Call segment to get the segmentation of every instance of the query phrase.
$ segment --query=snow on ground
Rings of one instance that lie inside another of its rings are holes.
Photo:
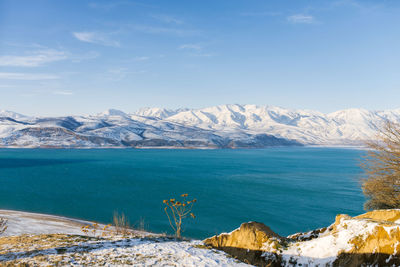
[[[323,145],[327,146],[348,145],[364,146],[364,141],[373,138],[386,120],[400,123],[400,110],[374,111],[369,111],[362,109],[348,109],[326,114],[317,111],[285,109],[271,106],[239,105],[223,105],[201,109],[192,109],[168,110],[159,108],[143,109],[130,115],[118,110],[109,110],[100,114],[90,116],[38,117],[28,117],[8,111],[0,111],[0,146],[5,147],[126,147],[132,146],[139,147],[143,146],[160,147],[167,146],[184,147],[224,147],[232,141],[245,142],[240,146],[267,147],[271,145],[265,140],[260,139],[258,135],[268,135],[287,140],[279,140],[279,144],[288,145],[285,141],[293,140],[305,145]]]
[[[172,238],[139,231],[134,231],[130,237],[124,237],[117,235],[101,236],[100,232],[93,236],[89,233],[86,237],[81,230],[81,227],[92,223],[84,221],[62,217],[15,211],[0,210],[0,217],[8,219],[8,229],[0,239],[0,265],[11,265],[24,264],[41,266],[56,265],[81,266],[91,265],[122,266],[126,265],[145,266],[250,266],[236,260],[217,250],[204,248],[202,241],[178,241]]]
[[[299,242],[295,242],[289,245],[288,248],[284,249],[281,254],[284,262],[291,262],[295,261],[298,264],[295,266],[330,266],[341,252],[349,252],[356,246],[351,242],[358,238],[363,240],[372,234],[381,223],[372,220],[364,219],[356,219],[349,217],[342,217],[336,226],[336,230],[333,224],[325,231],[319,234],[319,236],[310,240]],[[390,236],[391,230],[399,229],[400,225],[397,222],[384,228]],[[307,237],[308,233],[302,237]]]
[[[4,247],[0,245],[0,263],[38,265],[43,266],[48,265],[89,266],[98,266],[102,265],[111,266],[121,266],[125,265],[144,266],[248,266],[247,264],[241,263],[221,252],[214,250],[199,247],[202,243],[199,241],[178,241],[168,238],[120,238],[105,239],[89,238],[85,239],[77,236],[49,235],[45,236],[40,236],[26,237],[22,236],[24,245],[32,242],[29,238],[35,238],[39,237],[41,241],[48,241],[48,243],[52,243],[52,247],[37,245],[27,248],[26,246],[22,247],[12,248],[6,246],[6,254]]]
[[[0,210],[0,218],[4,218],[8,220],[8,228],[2,236],[11,236],[25,234],[52,234],[56,233],[69,234],[82,234],[81,227],[86,225],[91,224],[91,222],[79,220],[58,216],[49,215],[34,213],[18,211],[8,210]]]

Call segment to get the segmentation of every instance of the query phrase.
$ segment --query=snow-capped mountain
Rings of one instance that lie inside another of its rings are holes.
[[[27,118],[27,117],[21,114],[6,110],[0,110],[0,117],[8,117],[14,119]]]
[[[373,137],[385,121],[389,120],[400,123],[400,110],[370,111],[363,109],[348,109],[326,114],[320,112],[307,110],[292,110],[271,106],[239,105],[235,104],[210,107],[202,109],[181,109],[173,110],[161,108],[143,108],[132,114],[113,109],[95,115],[83,116],[45,117],[30,117],[8,111],[0,111],[0,147],[196,147],[223,148],[280,146],[295,145],[361,145],[364,141]]]

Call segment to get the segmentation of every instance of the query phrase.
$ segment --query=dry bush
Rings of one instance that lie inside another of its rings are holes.
[[[139,221],[136,223],[134,229],[136,229],[140,231],[146,231],[147,227],[148,229],[145,219],[142,217],[140,217]]]
[[[81,231],[86,235],[97,237],[101,236],[104,237],[111,234],[110,230],[109,229],[111,225],[112,224],[105,225],[102,229],[98,223],[92,223],[94,224],[89,224],[81,227]]]
[[[164,210],[167,216],[171,227],[175,232],[175,234],[177,238],[181,238],[182,226],[183,219],[190,215],[193,219],[196,216],[191,212],[193,207],[194,203],[196,203],[196,199],[194,199],[190,201],[187,200],[188,194],[182,194],[181,197],[182,197],[182,201],[177,201],[174,199],[164,200],[163,202],[166,206]]]
[[[7,229],[8,228],[7,224],[8,220],[3,218],[0,218],[0,235],[4,233]]]
[[[116,234],[126,236],[131,234],[131,231],[129,221],[127,217],[126,217],[124,213],[119,214],[118,212],[114,212],[113,221],[115,229]]]
[[[364,176],[362,180],[362,189],[364,194],[368,199],[364,206],[366,210],[377,209],[383,209],[400,208],[400,125],[388,121],[380,132],[375,141],[366,142],[369,149],[367,156],[365,156],[361,165],[364,171]]]

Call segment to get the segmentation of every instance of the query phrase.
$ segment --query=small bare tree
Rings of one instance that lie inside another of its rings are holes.
[[[117,236],[118,235],[128,236],[131,233],[129,220],[128,219],[125,215],[124,213],[119,214],[118,212],[114,212],[113,220]]]
[[[175,232],[175,234],[177,238],[181,238],[182,226],[183,219],[184,219],[190,215],[193,219],[196,216],[191,212],[194,204],[198,200],[194,199],[190,201],[187,200],[188,194],[182,194],[181,197],[182,197],[182,201],[177,201],[174,199],[164,200],[163,202],[166,206],[164,210],[167,216],[171,227]]]
[[[400,208],[400,125],[387,121],[378,135],[375,141],[366,142],[369,149],[370,149],[361,164],[364,171],[364,176],[362,180],[362,189],[364,194],[368,199],[364,206],[366,210],[377,209],[381,209]]]
[[[0,235],[4,233],[7,229],[8,228],[7,224],[8,220],[3,218],[0,218]]]

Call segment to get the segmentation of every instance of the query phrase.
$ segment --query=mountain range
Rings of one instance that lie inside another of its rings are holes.
[[[287,109],[273,106],[239,105],[234,104],[210,107],[201,109],[184,109],[144,108],[129,114],[119,110],[111,109],[99,114],[82,116],[42,117],[27,116],[6,110],[0,110],[0,147],[23,147],[32,148],[36,147],[73,148],[125,147],[146,148],[151,147],[170,148],[260,148],[274,146],[300,146],[307,145],[330,146],[360,146],[367,140],[373,138],[386,120],[400,123],[400,109],[380,111],[370,111],[363,109],[346,109],[327,114],[316,111]]]

